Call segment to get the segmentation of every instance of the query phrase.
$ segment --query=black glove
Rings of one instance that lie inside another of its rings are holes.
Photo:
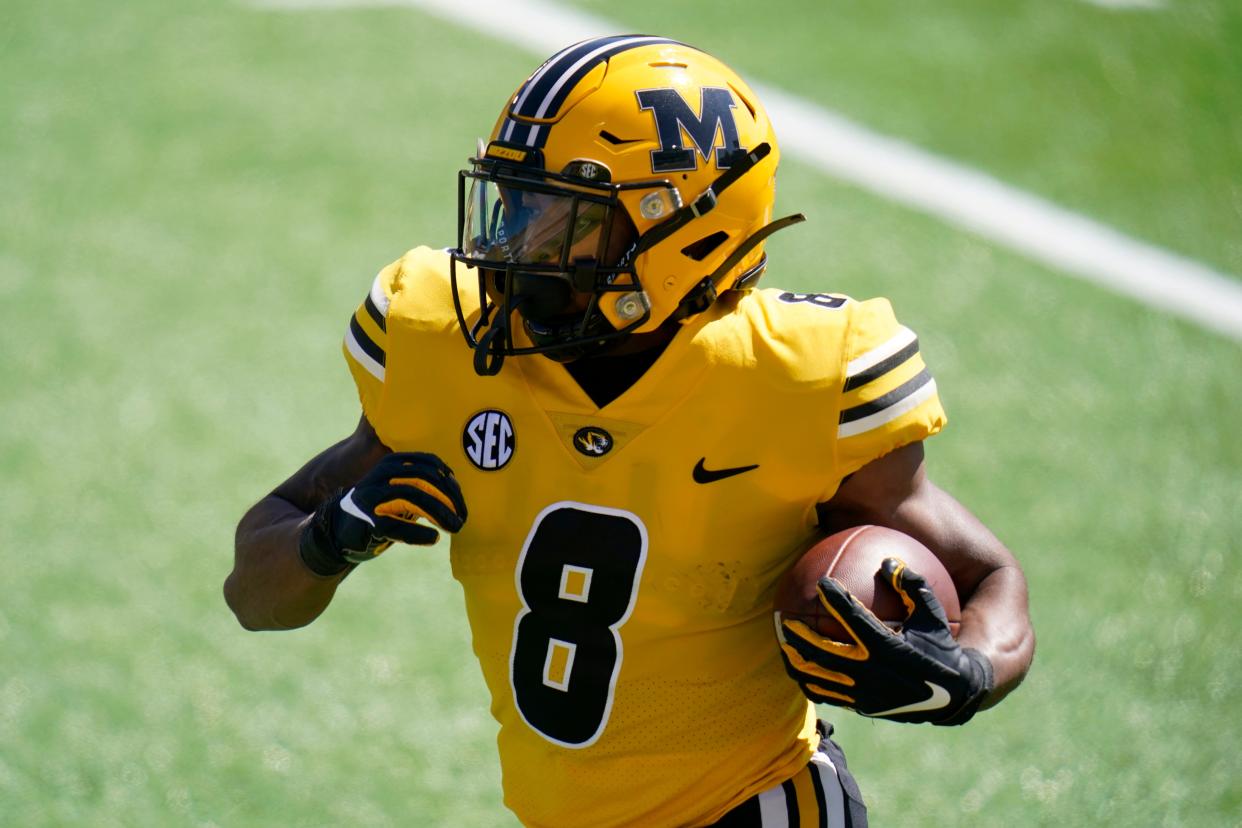
[[[899,631],[889,629],[836,581],[826,577],[819,581],[820,598],[825,607],[852,636],[852,644],[825,639],[800,620],[782,620],[779,630],[786,670],[812,701],[849,708],[863,715],[905,722],[929,722],[940,725],[959,725],[970,719],[993,686],[992,666],[986,657],[974,649],[962,648],[953,638],[943,609],[924,579],[906,568],[905,563],[892,557],[884,561],[879,572],[900,593],[909,615]]]
[[[437,541],[439,534],[434,528],[416,522],[421,518],[426,518],[442,529],[455,533],[462,528],[467,512],[460,488],[451,471],[437,456],[427,453],[393,453],[381,460],[351,490],[336,493],[319,506],[300,537],[299,549],[303,562],[319,575],[334,575],[355,564],[370,560],[382,553],[395,541],[429,546]]]

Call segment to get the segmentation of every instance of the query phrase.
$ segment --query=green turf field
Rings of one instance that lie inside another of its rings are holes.
[[[353,428],[358,403],[338,350],[344,323],[378,268],[415,243],[452,243],[456,171],[537,57],[404,8],[272,13],[229,2],[7,0],[0,12],[0,453],[4,600],[0,601],[0,826],[513,825],[500,802],[494,729],[444,551],[396,550],[351,578],[321,622],[293,634],[246,634],[220,599],[238,516],[301,461]],[[779,208],[806,211],[814,225],[774,237],[769,285],[887,296],[921,337],[952,422],[928,447],[933,476],[976,510],[1024,560],[1040,647],[1028,682],[1001,707],[960,730],[907,727],[833,715],[877,825],[1242,825],[1241,713],[1242,531],[1242,347],[823,176],[787,158]],[[1242,275],[1242,12],[1233,0],[1172,0],[1156,11],[1106,11],[1084,3],[717,2],[709,15],[698,5],[636,0],[621,7],[592,0],[580,8],[706,47],[754,78],[801,95],[1224,271]]]

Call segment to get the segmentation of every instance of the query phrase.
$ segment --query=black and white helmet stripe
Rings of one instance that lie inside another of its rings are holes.
[[[503,141],[541,148],[548,138],[544,125],[523,123],[513,117],[542,119],[556,117],[559,108],[579,81],[599,63],[621,52],[641,46],[679,43],[670,39],[652,36],[632,35],[621,35],[595,38],[572,45],[553,56],[540,67],[520,89],[499,137]]]

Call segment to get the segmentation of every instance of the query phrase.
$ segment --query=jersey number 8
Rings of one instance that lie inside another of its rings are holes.
[[[517,588],[524,607],[517,615],[510,658],[510,681],[516,704],[525,722],[549,741],[571,748],[587,747],[597,741],[608,720],[623,653],[620,630],[633,609],[647,549],[647,533],[641,521],[631,513],[573,502],[562,502],[546,507],[535,520],[517,564]]]

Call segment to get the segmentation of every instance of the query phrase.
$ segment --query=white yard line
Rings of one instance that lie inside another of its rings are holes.
[[[1083,0],[1092,5],[1110,10],[1158,10],[1163,9],[1167,6],[1163,0]]]
[[[1174,314],[1242,342],[1242,281],[1196,261],[1130,237],[1103,224],[1008,185],[988,175],[934,155],[902,141],[878,134],[817,105],[773,88],[753,84],[771,114],[784,153],[844,181],[945,220],[1056,269],[1140,301],[1160,311]],[[544,57],[579,39],[626,31],[624,26],[542,0],[253,0],[256,7],[275,10],[301,10],[387,6],[411,7],[520,47]]]

